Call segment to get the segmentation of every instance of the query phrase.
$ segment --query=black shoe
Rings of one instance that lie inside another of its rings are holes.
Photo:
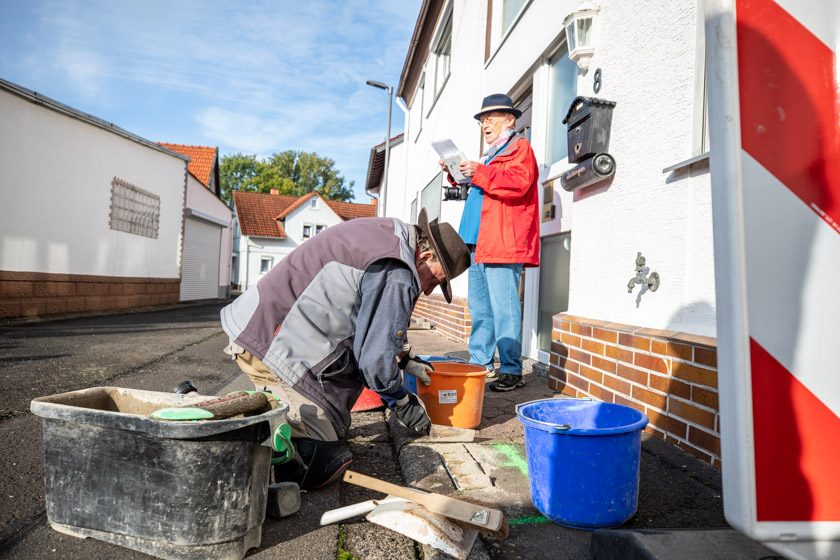
[[[353,457],[344,441],[327,442],[304,438],[291,438],[297,454],[291,461],[274,467],[275,483],[289,481],[297,483],[304,490],[316,489],[325,486],[338,479],[349,466]]]
[[[489,388],[494,391],[503,392],[510,391],[526,385],[521,375],[507,374],[500,374],[497,380],[489,384]]]

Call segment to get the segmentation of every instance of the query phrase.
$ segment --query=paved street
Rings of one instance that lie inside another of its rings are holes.
[[[190,379],[205,393],[219,393],[246,386],[246,380],[221,352],[226,340],[218,322],[219,303],[149,312],[0,327],[1,368],[0,437],[3,441],[0,522],[0,558],[56,558],[71,559],[147,558],[141,554],[93,540],[80,540],[50,530],[44,511],[40,420],[27,412],[31,398],[103,384],[167,392],[183,379]],[[442,493],[458,492],[463,496],[503,508],[511,524],[511,537],[503,542],[482,538],[476,543],[470,558],[588,558],[594,533],[559,527],[539,515],[530,502],[521,425],[513,414],[514,403],[552,396],[543,379],[529,371],[527,387],[512,394],[486,393],[482,423],[474,444],[425,444],[410,441],[402,429],[383,410],[355,414],[351,445],[355,457],[352,469],[399,484],[408,484]],[[258,559],[333,559],[343,550],[359,559],[404,558],[434,558],[433,550],[357,518],[339,526],[319,527],[321,512],[382,495],[339,482],[321,491],[304,494],[301,512],[284,520],[266,520],[261,547],[247,556]],[[719,473],[655,439],[643,443],[639,511],[623,529],[728,529],[723,517]],[[410,339],[420,353],[458,355],[464,348],[431,330],[411,330]],[[746,560],[759,559],[767,550],[747,545]],[[714,534],[733,536],[733,531],[718,531]]]

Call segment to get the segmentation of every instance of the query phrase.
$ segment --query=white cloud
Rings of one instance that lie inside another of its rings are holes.
[[[170,131],[173,120],[196,127],[178,132],[181,142],[219,145],[224,150],[261,154],[290,149],[306,149],[334,159],[344,175],[362,182],[370,147],[384,139],[387,94],[365,85],[365,80],[374,79],[396,86],[421,1],[363,0],[312,0],[305,2],[261,0],[245,2],[218,0],[199,2],[183,0],[165,1],[91,0],[81,3],[58,0],[34,0],[32,21],[16,22],[21,30],[16,45],[35,83],[59,80],[85,102],[85,109],[116,123],[137,121],[137,113],[150,120],[162,119],[157,128],[152,121],[143,130]],[[394,107],[394,134],[401,119],[398,107]],[[135,111],[128,117],[120,117],[120,111]],[[60,100],[72,105],[73,98]]]

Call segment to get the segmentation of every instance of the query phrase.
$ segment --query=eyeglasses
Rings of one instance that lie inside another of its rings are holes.
[[[478,121],[478,125],[482,127],[485,123],[492,122],[496,122],[500,120],[507,115],[487,115],[482,117]]]

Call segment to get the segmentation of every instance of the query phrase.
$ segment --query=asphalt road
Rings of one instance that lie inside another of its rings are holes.
[[[228,343],[218,319],[222,302],[153,311],[16,325],[0,325],[0,558],[82,560],[150,558],[143,554],[92,539],[82,540],[56,532],[48,526],[44,506],[41,420],[28,411],[32,398],[96,386],[113,386],[170,392],[179,382],[189,378],[206,394],[218,394],[247,386],[247,380],[221,350]],[[399,444],[399,434],[382,410],[354,414],[349,443],[355,458],[352,469],[399,484],[408,484],[438,492],[454,491],[454,479],[464,488],[472,475],[465,467],[475,463],[481,472],[495,480],[496,496],[464,495],[480,502],[486,498],[516,521],[506,542],[478,541],[470,556],[471,560],[534,558],[587,559],[593,533],[557,526],[540,517],[530,504],[524,478],[506,475],[514,464],[489,452],[498,444],[524,458],[522,429],[513,412],[514,403],[551,396],[543,380],[531,372],[528,386],[514,394],[486,394],[478,444],[458,455],[441,445]],[[723,517],[719,472],[653,437],[643,443],[638,513],[623,529],[654,531],[653,535],[687,535],[704,553],[681,555],[683,544],[669,545],[674,558],[769,558],[765,550],[747,550],[752,544],[743,538],[714,555],[706,542],[734,536]],[[260,547],[246,556],[260,560],[299,560],[333,558],[342,551],[369,560],[439,557],[409,539],[358,518],[338,526],[319,527],[321,512],[382,496],[348,484],[335,484],[303,496],[300,513],[282,520],[265,520]],[[456,354],[464,348],[432,331],[412,332],[411,341],[421,354]]]
[[[215,303],[147,312],[83,318],[0,327],[0,440],[3,449],[0,458],[0,556],[9,556],[19,543],[34,531],[50,532],[45,523],[43,484],[41,420],[29,412],[29,403],[33,398],[95,386],[113,385],[157,391],[171,391],[181,380],[190,379],[204,392],[212,394],[239,374],[239,369],[221,352],[228,340],[221,330],[218,317],[221,304]],[[78,557],[71,550],[83,543],[63,536],[61,545],[70,547],[43,557]],[[113,558],[115,548],[102,549],[102,558]]]

